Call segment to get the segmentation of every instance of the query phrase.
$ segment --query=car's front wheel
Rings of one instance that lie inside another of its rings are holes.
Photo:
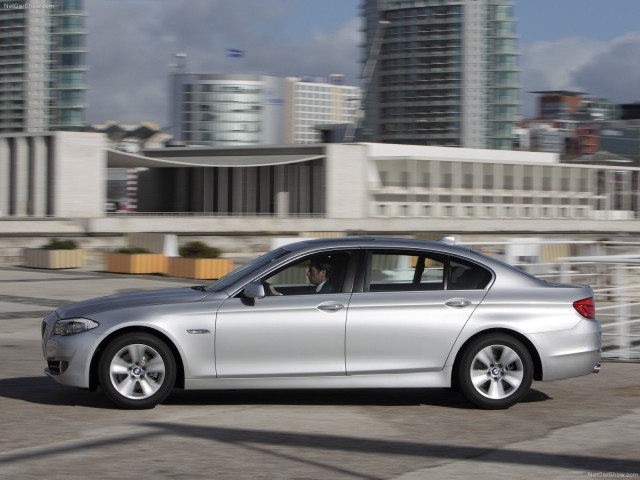
[[[522,399],[529,391],[533,377],[533,363],[530,353],[520,341],[508,335],[502,334],[488,334],[473,341],[465,350],[460,360],[457,370],[457,384],[468,399],[477,406],[487,409],[501,409],[508,408]]]
[[[129,333],[115,339],[106,347],[100,359],[98,367],[98,376],[101,389],[108,398],[119,407],[130,409],[144,409],[153,407],[167,398],[174,386],[176,377],[176,363],[171,351],[164,342],[152,335],[144,333]]]

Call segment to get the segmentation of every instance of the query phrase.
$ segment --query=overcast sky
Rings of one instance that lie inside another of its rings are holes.
[[[283,75],[310,75],[327,76],[332,73],[343,73],[350,85],[358,82],[360,53],[358,45],[361,40],[359,12],[360,0],[88,0],[87,4],[89,82],[87,122],[102,123],[109,120],[135,124],[150,120],[167,127],[168,95],[168,77],[176,52],[187,53],[187,71],[195,73],[257,73]],[[514,3],[519,37],[523,112],[525,119],[534,116],[535,96],[526,92],[541,90],[577,90],[622,103],[630,103],[640,99],[640,0],[520,0]],[[242,49],[246,55],[240,59],[226,58],[226,48]]]

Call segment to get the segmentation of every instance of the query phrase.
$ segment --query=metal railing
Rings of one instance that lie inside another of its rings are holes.
[[[515,241],[507,242],[465,243],[471,248],[503,259],[515,266],[542,279],[553,282],[590,285],[594,289],[596,306],[596,316],[603,327],[603,357],[631,361],[640,361],[640,242],[554,241],[526,240],[521,242]],[[517,254],[508,254],[511,249]]]
[[[564,283],[588,283],[594,288],[596,306],[596,315],[603,328],[603,357],[618,358],[624,360],[640,360],[640,257],[615,255],[586,258],[575,257],[562,259],[560,276],[559,280]]]

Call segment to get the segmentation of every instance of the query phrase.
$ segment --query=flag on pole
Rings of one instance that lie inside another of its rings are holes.
[[[234,58],[242,58],[244,55],[244,51],[241,50],[228,48],[227,51],[227,57]]]

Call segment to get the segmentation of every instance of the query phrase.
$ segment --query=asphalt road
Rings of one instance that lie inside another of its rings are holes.
[[[162,405],[148,411],[124,411],[113,408],[102,395],[58,385],[43,374],[44,363],[40,345],[40,321],[47,312],[68,302],[119,292],[194,284],[152,276],[136,277],[107,274],[89,270],[43,271],[6,266],[0,268],[0,478],[5,479],[234,479],[399,479],[403,480],[477,478],[505,479],[526,478],[574,479],[587,478],[632,478],[640,475],[640,364],[606,362],[600,374],[548,383],[536,383],[525,401],[505,411],[482,411],[473,408],[459,393],[446,390],[230,392],[176,392]]]

